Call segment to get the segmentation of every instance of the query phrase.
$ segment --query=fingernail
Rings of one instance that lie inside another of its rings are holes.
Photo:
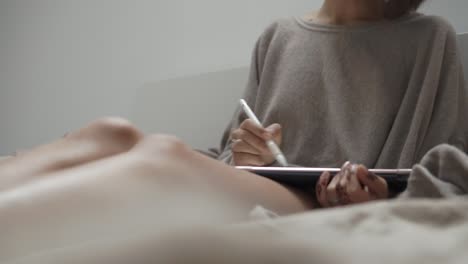
[[[266,129],[270,131],[275,131],[281,128],[282,127],[278,124],[276,123],[271,125]]]
[[[356,174],[357,172],[358,166],[355,164],[354,163],[351,167],[351,172],[352,174]]]
[[[346,161],[341,168],[341,170],[344,170],[350,163],[350,161]]]

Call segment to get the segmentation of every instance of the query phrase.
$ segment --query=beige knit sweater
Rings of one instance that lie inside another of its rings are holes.
[[[369,167],[390,168],[407,168],[418,162],[427,151],[441,143],[451,144],[466,152],[468,141],[468,97],[458,52],[455,32],[447,22],[438,17],[419,14],[412,14],[396,20],[356,26],[341,26],[317,24],[295,18],[279,20],[268,27],[258,40],[254,51],[249,80],[244,97],[265,126],[274,123],[280,123],[283,127],[283,143],[281,147],[290,163],[305,166],[336,167],[348,160],[364,164]],[[231,129],[236,128],[246,117],[237,110],[224,135],[219,149],[211,151],[217,158],[229,163],[232,156],[228,139]]]

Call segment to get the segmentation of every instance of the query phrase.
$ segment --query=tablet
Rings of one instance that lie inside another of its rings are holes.
[[[306,188],[314,187],[320,176],[323,172],[327,171],[331,173],[331,175],[335,175],[341,170],[338,168],[319,168],[297,167],[263,167],[241,166],[237,166],[236,168],[250,172],[270,179],[279,182],[297,187]],[[387,181],[390,191],[397,193],[403,192],[406,188],[408,178],[412,170],[410,169],[368,169],[373,173],[384,178]]]

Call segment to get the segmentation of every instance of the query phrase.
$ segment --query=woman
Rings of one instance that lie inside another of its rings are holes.
[[[275,165],[273,157],[264,143],[266,139],[272,138],[279,144],[289,161],[297,165],[313,167],[336,167],[348,160],[376,168],[409,168],[419,161],[425,153],[438,144],[448,143],[466,151],[468,134],[467,121],[467,98],[460,61],[457,53],[456,36],[451,26],[440,18],[415,13],[424,0],[355,0],[351,1],[325,0],[320,10],[301,18],[280,20],[270,26],[258,40],[254,53],[249,82],[244,97],[265,125],[273,124],[263,130],[238,112],[224,134],[218,158],[232,165],[244,165],[263,166]],[[365,188],[359,188],[358,181],[337,177],[331,182],[328,174],[324,174],[317,188],[320,204],[325,207],[364,201],[387,196],[385,181],[379,177],[372,177],[378,180],[377,193],[366,195]],[[347,164],[344,171],[358,170]],[[354,195],[350,194],[351,190],[360,190]]]

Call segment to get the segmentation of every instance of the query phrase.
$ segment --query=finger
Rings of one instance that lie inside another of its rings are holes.
[[[264,166],[265,164],[263,160],[257,155],[246,153],[233,153],[233,161],[236,166]]]
[[[232,152],[245,153],[257,155],[259,155],[261,154],[259,150],[253,147],[249,144],[242,140],[239,139],[232,143],[231,148]]]
[[[271,125],[266,128],[267,133],[263,135],[264,140],[268,140],[273,139],[276,144],[281,145],[282,141],[282,128],[280,124],[276,124],[276,123]]]
[[[357,165],[353,165],[350,172],[349,177],[349,183],[347,187],[347,191],[348,197],[351,203],[361,203],[366,202],[372,200],[370,196],[369,192],[366,191],[359,180],[357,176]]]
[[[266,155],[271,154],[264,140],[247,130],[243,129],[236,129],[231,135],[232,140],[233,139],[238,139],[242,140],[249,145],[254,148],[260,153],[263,155]]]
[[[326,189],[330,181],[331,176],[329,172],[323,172],[320,177],[316,185],[316,196],[318,201],[320,205],[324,208],[330,207],[330,205],[327,198],[327,194]]]
[[[378,176],[373,173],[368,171],[364,166],[360,165],[357,169],[357,173],[356,174],[359,181],[364,185],[368,187],[369,192],[373,197],[377,199],[381,199],[388,198],[388,187],[387,182],[383,178]]]
[[[342,167],[340,173],[342,174],[342,178],[341,176],[340,179],[337,185],[339,186],[337,187],[345,188],[348,184],[350,177],[350,176],[352,165],[350,162],[346,162]]]
[[[348,183],[346,189],[347,187],[347,193],[353,193],[358,191],[362,191],[364,190],[363,187],[357,177],[357,165],[353,164],[351,167],[350,172],[348,175]]]
[[[352,164],[347,162],[341,172],[341,176],[338,182],[336,189],[338,199],[341,205],[347,205],[351,203],[351,201],[349,197],[347,186],[349,182],[351,171]]]
[[[339,198],[337,192],[336,187],[337,189],[337,185],[341,177],[342,173],[341,172],[339,173],[333,177],[330,183],[327,187],[326,191],[327,195],[327,199],[330,205],[332,206],[336,206],[339,200],[337,199]]]
[[[245,119],[240,126],[240,128],[248,131],[260,138],[262,138],[263,140],[267,139],[265,137],[266,134],[269,134],[269,132],[264,128],[256,124],[253,120],[249,119]]]

